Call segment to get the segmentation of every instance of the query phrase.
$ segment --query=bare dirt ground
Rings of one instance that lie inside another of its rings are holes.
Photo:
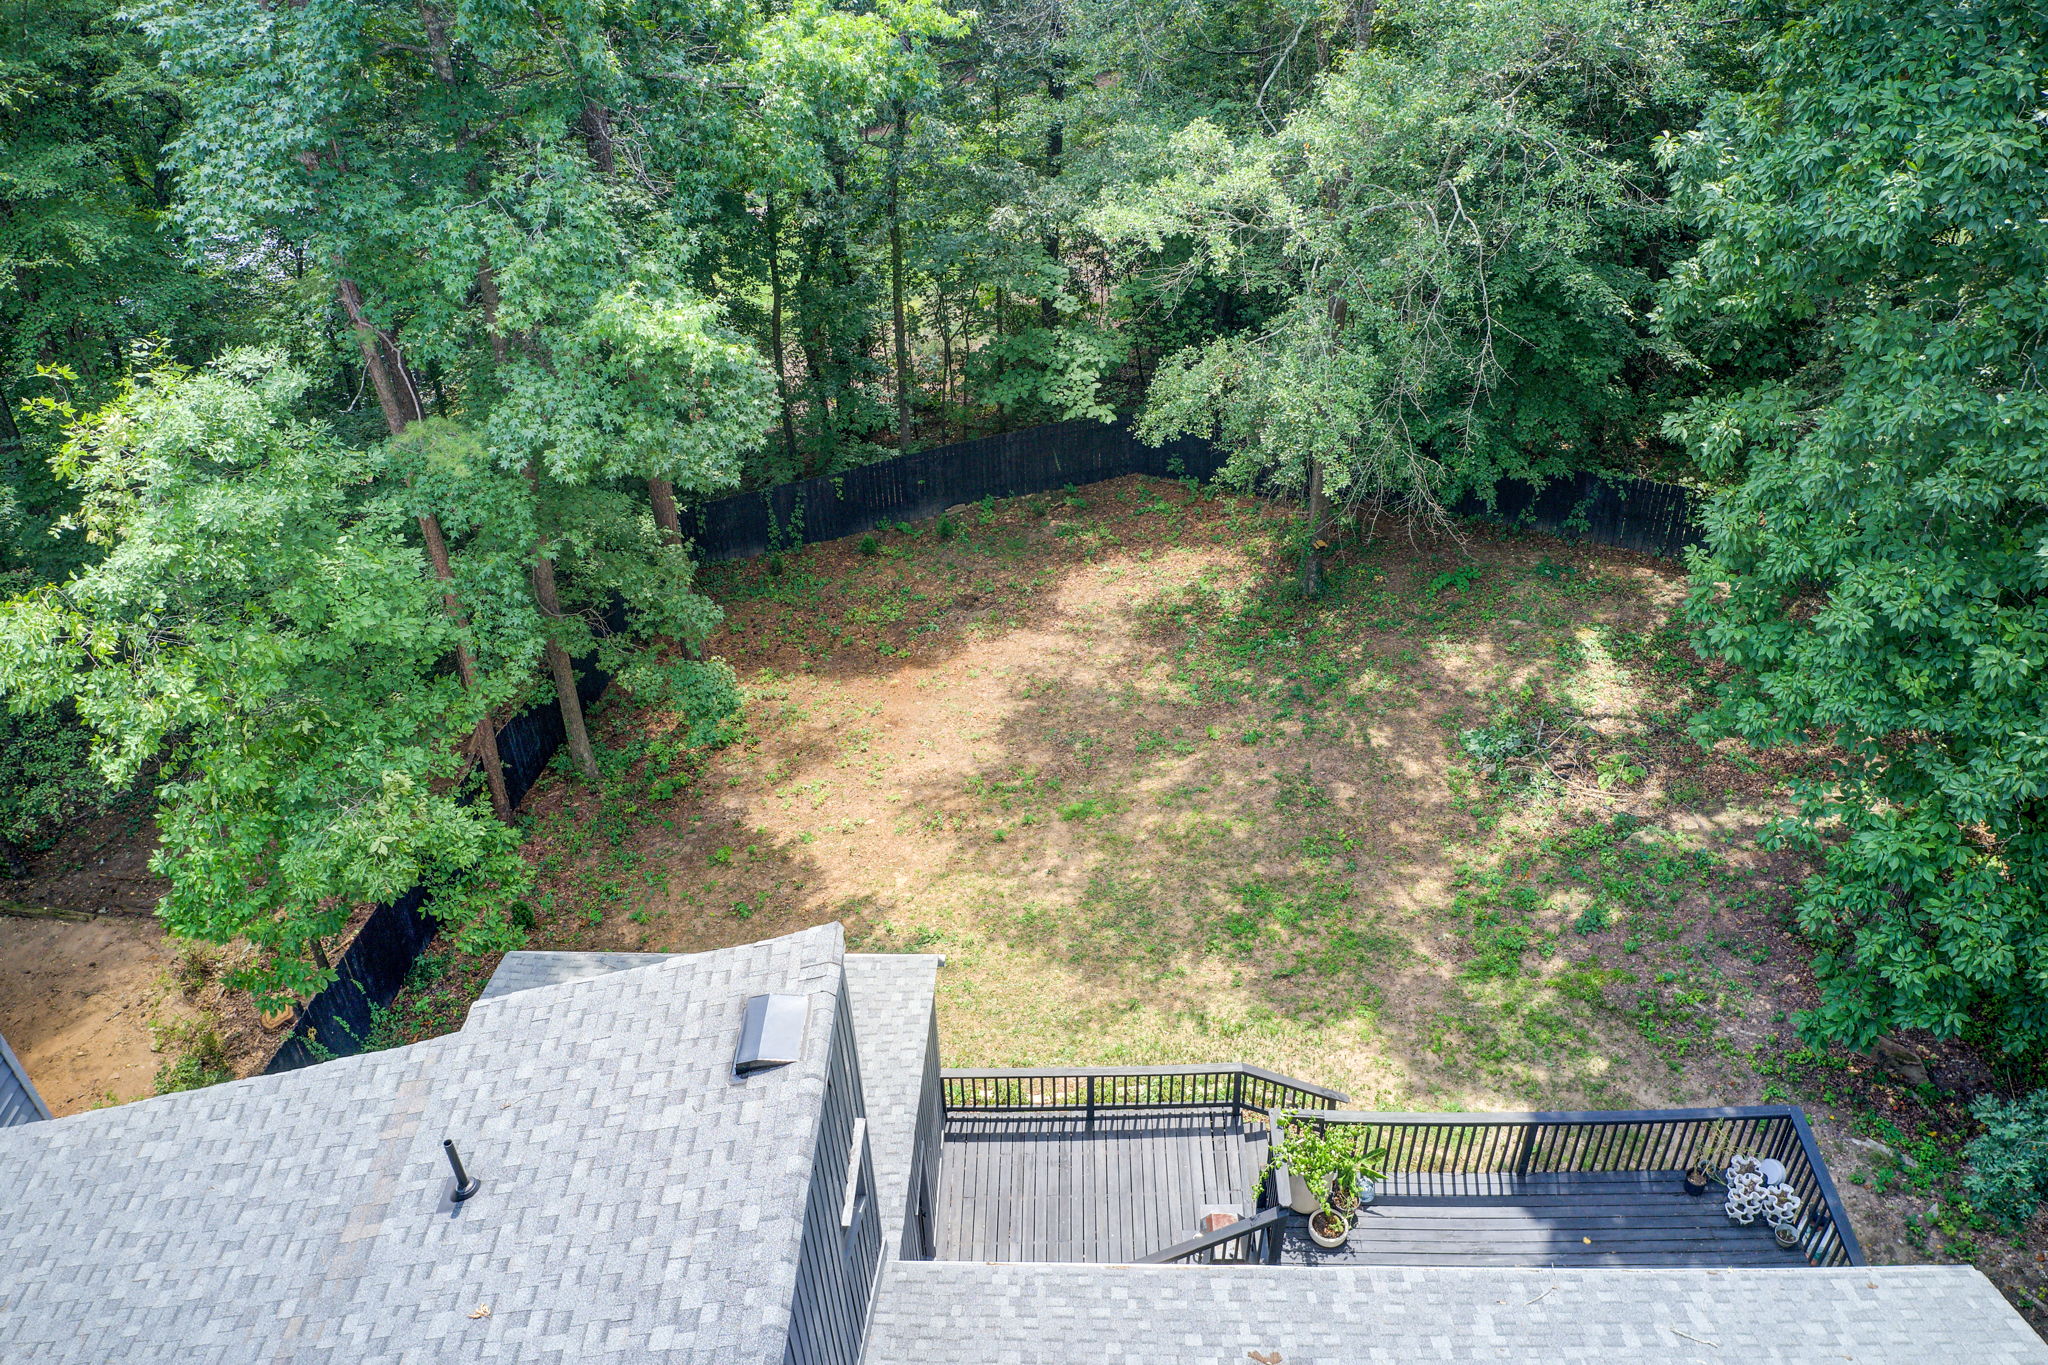
[[[147,1024],[161,1003],[172,954],[154,921],[113,917],[84,924],[0,917],[0,1028],[53,1113],[61,1115],[153,1094],[157,1062]]]
[[[158,1071],[181,1050],[162,1033],[165,1024],[182,1040],[196,1021],[219,1037],[218,1063],[225,1071],[246,1075],[265,1061],[276,1040],[260,1028],[246,1000],[227,993],[212,979],[220,955],[183,950],[169,941],[152,912],[164,886],[147,868],[156,843],[145,797],[79,824],[48,850],[29,859],[27,878],[0,880],[0,901],[23,907],[51,908],[93,916],[85,921],[0,914],[0,1029],[55,1116],[156,1094]]]

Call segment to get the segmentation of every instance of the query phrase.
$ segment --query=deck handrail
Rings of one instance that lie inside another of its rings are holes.
[[[1270,1263],[1277,1259],[1278,1233],[1289,1211],[1285,1206],[1274,1206],[1246,1219],[1240,1219],[1221,1228],[1202,1234],[1141,1258],[1134,1264],[1171,1264],[1184,1262],[1237,1241],[1250,1240],[1255,1244],[1250,1248],[1259,1260]]]
[[[1664,1110],[1406,1114],[1305,1108],[1273,1117],[1283,1127],[1294,1114],[1319,1124],[1354,1125],[1371,1131],[1360,1142],[1387,1149],[1381,1164],[1388,1174],[1443,1184],[1445,1193],[1472,1176],[1522,1177],[1587,1172],[1679,1172],[1697,1163],[1717,1178],[1728,1159],[1739,1152],[1779,1160],[1802,1203],[1799,1246],[1811,1263],[1827,1266],[1867,1263],[1802,1110],[1795,1106],[1778,1105]]]
[[[985,1069],[949,1069],[941,1072],[942,1105],[946,1114],[979,1113],[998,1114],[1072,1112],[1092,1117],[1102,1111],[1230,1108],[1268,1114],[1283,1110],[1323,1113],[1349,1101],[1344,1093],[1248,1065],[1237,1063],[1176,1067]]]

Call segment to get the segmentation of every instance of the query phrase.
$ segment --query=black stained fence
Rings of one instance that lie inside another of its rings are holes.
[[[738,559],[839,538],[895,522],[925,519],[958,504],[1038,493],[1133,475],[1212,479],[1226,458],[1207,441],[1189,438],[1152,448],[1136,439],[1127,426],[1079,419],[942,446],[843,472],[707,502],[684,511],[684,528],[703,562]],[[1697,495],[1679,486],[1587,473],[1540,487],[1512,482],[1500,484],[1492,507],[1468,498],[1452,510],[1516,527],[1675,557],[1696,540]],[[376,1010],[390,1004],[435,926],[418,892],[376,909],[338,964],[338,979],[309,1002],[266,1070],[283,1071],[363,1049]],[[527,794],[565,738],[559,713],[551,704],[528,709],[500,730],[499,746],[513,802]],[[586,704],[595,701],[610,680],[585,663],[578,688]]]
[[[422,890],[416,888],[403,897],[375,907],[337,963],[337,978],[307,1003],[265,1069],[266,1074],[296,1069],[333,1056],[362,1052],[372,1038],[378,1012],[395,998],[417,959],[439,929]],[[566,737],[559,708],[551,701],[516,714],[499,732],[498,745],[510,798],[516,805],[538,780]],[[586,659],[579,668],[578,693],[587,706],[600,696],[610,680]]]
[[[1510,480],[1497,484],[1491,503],[1472,495],[1452,507],[1454,515],[1498,522],[1511,528],[1538,531],[1570,539],[1581,539],[1673,559],[1700,541],[1701,494],[1684,486],[1588,471],[1542,485]]]
[[[703,561],[715,562],[777,552],[867,531],[883,525],[932,517],[957,504],[1032,494],[1138,474],[1209,479],[1221,468],[1225,457],[1208,442],[1188,438],[1155,448],[1138,441],[1126,426],[1079,419],[937,447],[850,470],[704,503],[684,513],[683,527]]]
[[[1364,1149],[1385,1149],[1378,1163],[1406,1194],[1456,1197],[1499,1193],[1505,1177],[1524,1187],[1533,1178],[1619,1172],[1669,1172],[1674,1182],[1692,1166],[1718,1177],[1732,1157],[1743,1154],[1780,1161],[1801,1204],[1799,1249],[1814,1266],[1864,1265],[1864,1260],[1840,1198],[1801,1109],[1795,1106],[1756,1106],[1689,1110],[1597,1111],[1510,1114],[1420,1114],[1304,1112],[1290,1121],[1345,1126]]]

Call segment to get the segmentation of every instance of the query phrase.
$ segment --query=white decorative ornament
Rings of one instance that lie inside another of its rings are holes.
[[[1748,1226],[1761,1215],[1772,1228],[1796,1226],[1803,1201],[1791,1186],[1783,1182],[1783,1164],[1746,1155],[1738,1155],[1730,1160],[1725,1176],[1727,1193],[1724,1210],[1733,1223]]]

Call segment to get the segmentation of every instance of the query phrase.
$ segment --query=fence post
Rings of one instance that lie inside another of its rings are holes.
[[[1528,1174],[1536,1139],[1538,1125],[1534,1123],[1525,1124],[1516,1159],[1515,1172],[1516,1176],[1524,1176]]]
[[[1093,1131],[1096,1112],[1096,1085],[1097,1077],[1091,1074],[1086,1077],[1086,1131]]]
[[[1232,1096],[1231,1101],[1233,1122],[1241,1117],[1243,1108],[1243,1096],[1245,1077],[1245,1072],[1241,1068],[1233,1072]]]

